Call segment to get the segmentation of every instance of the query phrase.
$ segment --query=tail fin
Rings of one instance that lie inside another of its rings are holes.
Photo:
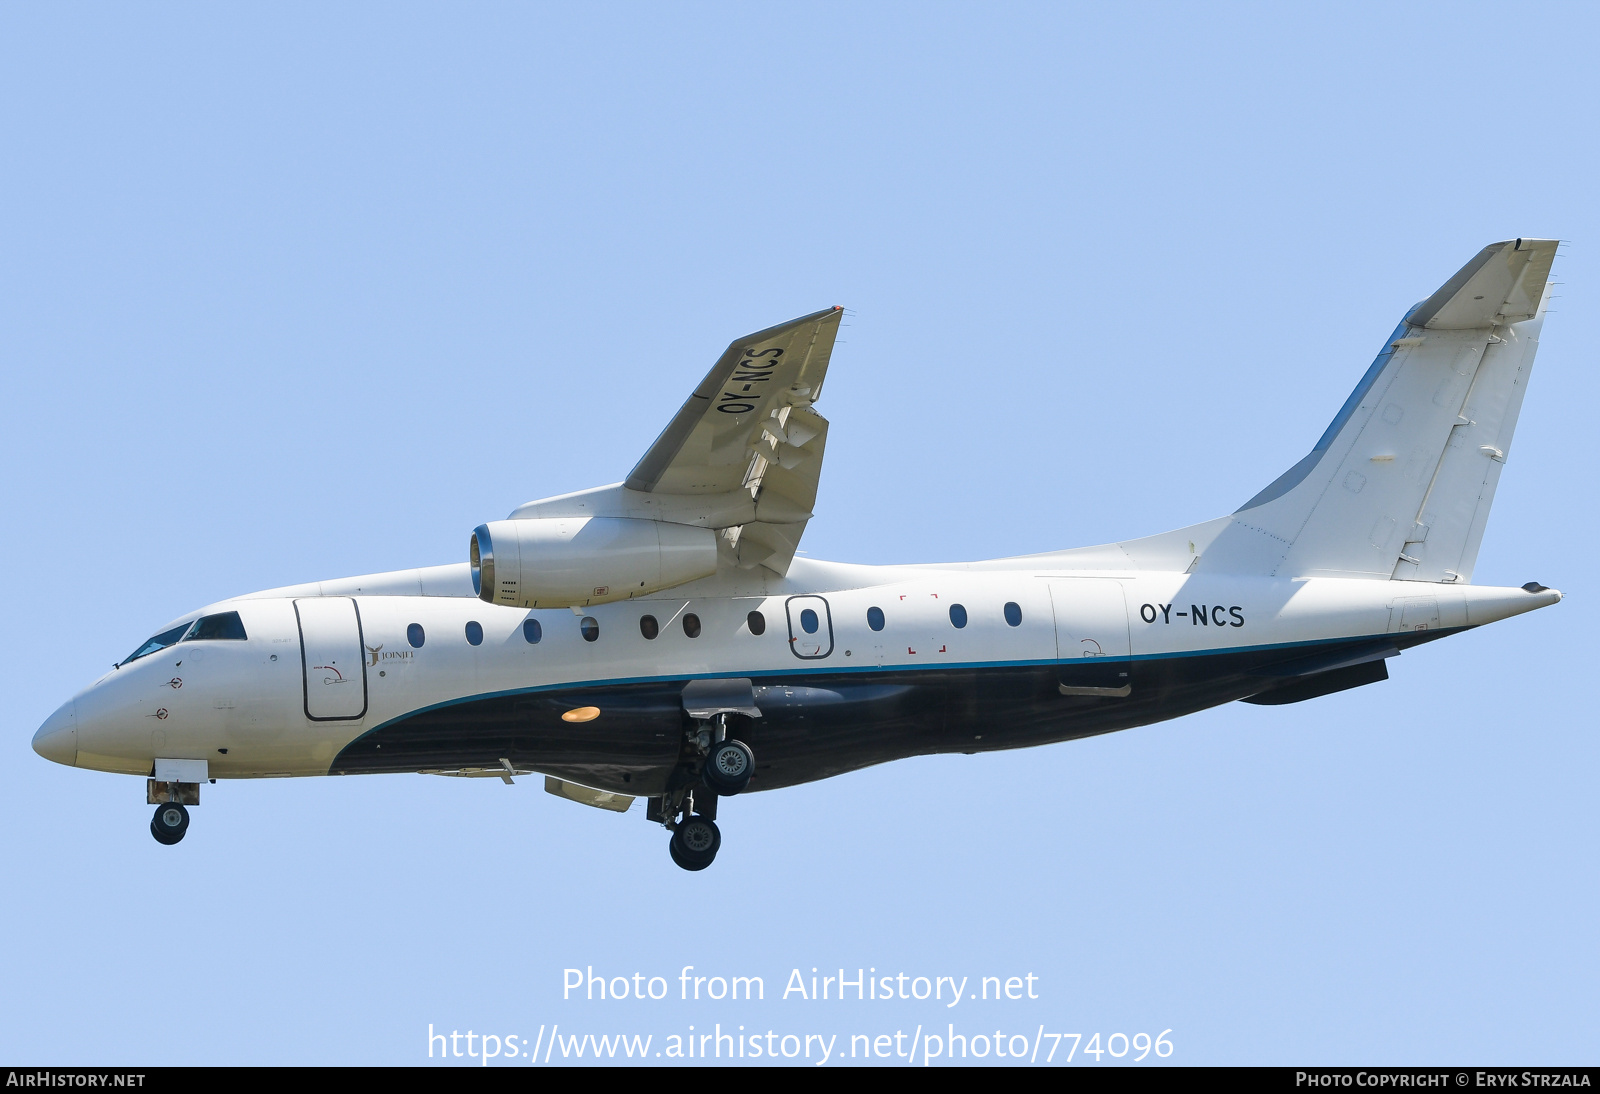
[[[1469,581],[1532,367],[1557,240],[1518,239],[1489,245],[1431,296],[1408,313],[1311,452],[1226,520],[1195,527],[1209,542],[1199,548],[1191,570],[1293,576],[1387,577],[1434,582]]]

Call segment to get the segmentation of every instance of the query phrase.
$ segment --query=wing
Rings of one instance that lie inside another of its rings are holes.
[[[724,542],[745,569],[760,565],[785,574],[815,503],[828,424],[811,406],[819,396],[843,312],[835,306],[733,341],[623,483],[627,490],[660,495],[731,495],[754,502],[756,519],[721,529]]]
[[[749,570],[759,566],[786,575],[815,504],[828,424],[811,406],[819,396],[843,312],[836,306],[734,341],[623,483],[528,502],[513,511],[508,519],[614,516],[636,518],[716,530],[721,560]]]
[[[764,424],[787,407],[808,408],[818,397],[842,314],[841,308],[832,308],[734,340],[624,482],[629,490],[672,494],[729,493],[749,484],[752,458],[758,456]]]

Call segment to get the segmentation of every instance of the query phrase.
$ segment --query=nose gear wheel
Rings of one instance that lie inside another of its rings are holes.
[[[189,825],[190,817],[184,805],[175,802],[158,805],[150,826],[153,837],[159,842],[165,845],[174,845],[183,839]]]

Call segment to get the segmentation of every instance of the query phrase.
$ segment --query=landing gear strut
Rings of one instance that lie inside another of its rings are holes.
[[[182,803],[170,802],[158,806],[151,822],[151,833],[158,842],[164,845],[173,845],[182,840],[187,830],[190,820],[188,811]]]
[[[727,714],[716,714],[709,723],[700,723],[686,735],[685,747],[684,784],[675,792],[664,796],[654,802],[655,817],[673,832],[668,849],[673,862],[685,870],[698,871],[710,866],[720,848],[721,836],[715,821],[719,797],[737,794],[748,786],[755,769],[754,756],[748,745],[727,736]]]

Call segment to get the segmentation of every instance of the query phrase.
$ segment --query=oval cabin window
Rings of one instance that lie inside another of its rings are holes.
[[[869,608],[866,613],[869,626],[873,631],[883,631],[885,624],[885,618],[884,613],[881,608],[875,606]]]
[[[483,640],[483,631],[481,625],[476,621],[469,621],[465,627],[465,633],[467,641],[473,646],[477,646],[481,644]]]
[[[1022,613],[1019,605],[1015,602],[1007,602],[1004,606],[1004,617],[1007,624],[1013,627],[1019,626],[1022,620]]]
[[[692,613],[688,613],[683,616],[682,622],[684,633],[691,639],[699,637],[701,633],[701,622],[696,614]]]
[[[597,640],[599,633],[598,621],[592,616],[585,616],[580,621],[580,632],[584,641],[593,642]]]
[[[657,638],[659,633],[659,625],[657,619],[652,615],[646,615],[641,617],[640,622],[640,630],[643,637],[647,640],[653,640]]]
[[[410,645],[414,648],[421,648],[425,642],[425,634],[423,626],[417,623],[410,623],[407,628],[407,639]]]
[[[766,625],[764,615],[759,611],[750,611],[747,617],[747,623],[749,630],[752,635],[759,636],[764,633]]]
[[[964,606],[960,604],[952,604],[949,610],[949,614],[952,625],[958,629],[964,628],[967,624],[968,620],[967,612]]]
[[[529,644],[538,644],[542,638],[542,627],[538,619],[530,618],[524,621],[522,628],[525,640]]]

